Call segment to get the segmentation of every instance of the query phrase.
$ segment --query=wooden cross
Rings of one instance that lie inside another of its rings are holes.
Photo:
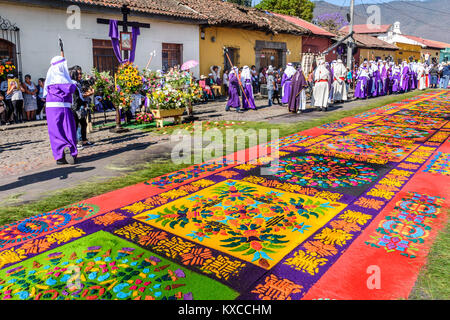
[[[131,11],[126,4],[121,7],[121,12],[123,15],[123,21],[118,21],[118,25],[122,26],[123,28],[123,32],[128,32],[128,27],[129,27],[150,28],[150,24],[146,23],[132,22],[128,21],[128,15],[129,15]],[[105,24],[109,25],[110,21],[111,20],[99,18],[97,20],[98,25],[99,24]],[[126,61],[129,57],[129,52],[126,50],[124,50],[124,58]]]

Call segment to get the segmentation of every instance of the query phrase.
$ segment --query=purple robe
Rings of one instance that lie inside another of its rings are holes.
[[[368,90],[367,90],[369,82],[369,77],[365,76],[359,76],[357,80],[357,82],[355,90],[354,97],[359,98],[366,98],[368,93]],[[367,68],[363,68],[361,69],[365,69],[367,73],[369,72]]]
[[[255,110],[256,108],[255,102],[253,94],[253,89],[251,79],[247,79],[243,84],[245,94],[242,94],[242,104],[244,109],[251,109]],[[248,103],[247,101],[248,98]]]
[[[392,76],[392,92],[396,92],[400,91],[400,87],[401,73],[396,73],[396,74]]]
[[[48,86],[48,92],[46,98],[46,112],[49,137],[53,155],[56,161],[64,158],[64,149],[68,147],[73,157],[77,156],[78,152],[76,147],[77,143],[76,128],[74,116],[71,109],[72,95],[76,89],[76,85],[72,84],[57,84]]]
[[[380,77],[379,94],[382,95],[386,95],[388,92],[387,84],[388,80],[388,70],[384,65],[381,70]]]
[[[283,93],[281,102],[284,104],[290,103],[289,102],[291,87],[292,77],[287,78],[286,74],[283,74],[281,81],[281,85],[283,89]]]
[[[229,91],[228,89],[229,98],[227,104],[227,108],[231,107],[236,108],[240,108],[239,89],[239,83],[238,79],[234,73],[229,74]]]
[[[384,70],[383,68],[382,79],[385,71],[385,77],[383,81],[384,93],[386,95],[392,93],[392,72],[391,68],[385,68]]]
[[[288,102],[288,105],[289,111],[293,112],[297,112],[300,104],[301,94],[300,96],[301,91],[305,89],[308,85],[306,80],[301,70],[298,70],[294,75],[292,78],[290,88],[290,94]]]
[[[401,88],[400,89],[405,92],[409,90],[409,68],[407,65],[403,68],[401,76],[403,81],[401,84]]]
[[[416,77],[417,79],[416,73],[411,69],[413,68],[409,67],[409,89],[412,90],[416,89],[417,86],[416,81]]]
[[[380,95],[380,89],[381,79],[380,72],[381,71],[377,70],[373,72],[373,75],[371,79],[371,90],[370,92],[371,96],[375,97]]]

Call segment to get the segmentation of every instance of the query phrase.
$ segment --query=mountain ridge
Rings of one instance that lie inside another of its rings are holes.
[[[401,1],[397,0],[392,2],[374,4],[370,3],[365,4],[355,5],[354,9],[355,15],[355,24],[365,24],[370,15],[367,11],[368,7],[372,5],[376,5],[380,7],[381,19],[380,24],[392,24],[398,20],[400,23],[400,29],[403,34],[417,36],[422,38],[450,43],[450,27],[448,22],[450,22],[450,0],[407,1]],[[349,11],[349,6],[339,6],[323,1],[315,1],[314,18],[322,14],[339,12],[344,18]],[[344,4],[348,2],[343,0]]]

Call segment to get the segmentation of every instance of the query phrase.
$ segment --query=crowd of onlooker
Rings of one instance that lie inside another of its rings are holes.
[[[8,74],[5,80],[0,82],[0,125],[6,125],[44,119],[45,101],[43,96],[45,80],[42,78],[38,79],[37,83],[33,82],[31,77],[29,74],[25,75],[23,83],[12,74]]]

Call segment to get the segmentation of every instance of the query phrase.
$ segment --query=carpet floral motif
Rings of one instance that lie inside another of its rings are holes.
[[[250,183],[228,180],[155,209],[143,213],[133,218],[171,232],[253,263],[267,269],[271,267],[297,245],[340,212],[345,205],[339,203],[322,200],[254,185]]]
[[[303,155],[303,156],[281,159],[276,167],[272,171],[275,177],[283,181],[300,185],[307,186],[325,188],[354,187],[372,183],[378,176],[377,171],[368,164],[356,162],[356,161],[324,156],[310,155]]]

